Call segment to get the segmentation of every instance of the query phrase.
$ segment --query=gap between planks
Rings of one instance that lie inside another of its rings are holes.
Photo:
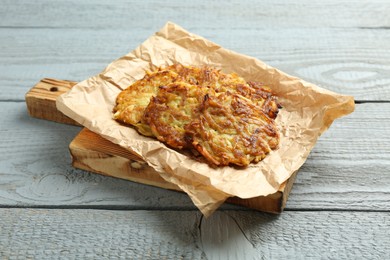
[[[10,209],[53,210],[90,210],[125,211],[163,211],[194,212],[198,212],[200,211],[193,206],[184,207],[182,206],[163,207],[159,206],[153,207],[134,206],[112,205],[45,205],[0,205],[0,209]],[[383,209],[379,210],[375,209],[351,209],[329,208],[286,208],[282,211],[289,212],[341,212],[339,213],[348,212],[358,212],[367,213],[371,212],[376,213],[389,213],[390,209]],[[242,206],[232,204],[227,207],[219,208],[217,212],[225,212],[233,210],[238,210],[244,212],[259,212],[253,209]],[[276,216],[276,214],[268,212],[262,212],[262,213]]]

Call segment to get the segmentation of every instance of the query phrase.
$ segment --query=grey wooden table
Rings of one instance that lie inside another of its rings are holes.
[[[117,1],[54,1],[2,0],[0,6],[0,259],[107,259],[126,258],[175,259],[282,259],[290,258],[390,259],[390,14],[389,1],[280,1]],[[79,81],[98,73],[111,61],[130,51],[170,20],[225,47],[260,59],[286,72],[334,91],[355,96],[356,112],[338,121],[322,136],[298,175],[284,212],[278,216],[227,205],[223,206],[208,219],[204,219],[186,195],[179,193],[81,171],[71,167],[68,145],[81,128],[30,118],[27,113],[23,95],[42,78],[47,77]]]

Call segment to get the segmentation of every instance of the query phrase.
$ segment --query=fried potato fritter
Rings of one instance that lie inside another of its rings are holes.
[[[114,109],[114,119],[115,119],[121,122],[135,126],[140,133],[147,136],[153,136],[151,131],[149,125],[143,123],[142,118],[146,108],[149,103],[151,98],[157,94],[160,86],[168,85],[176,80],[178,74],[171,70],[164,70],[160,69],[155,72],[147,73],[143,79],[136,82],[119,94],[116,100],[117,104]]]
[[[216,165],[226,165],[233,164],[241,166],[246,166],[252,161],[257,162],[263,159],[270,151],[278,146],[279,140],[278,131],[274,122],[257,106],[250,100],[240,95],[226,92],[216,96],[206,96],[201,106],[201,112],[199,117],[191,121],[191,123],[186,125],[186,131],[190,138],[191,142],[195,149],[210,161]]]
[[[144,118],[145,123],[149,124],[153,133],[157,138],[159,140],[166,143],[171,147],[180,149],[187,148],[191,144],[186,140],[186,136],[185,126],[191,122],[194,118],[198,117],[200,105],[204,96],[210,88],[189,84],[182,82],[178,83],[173,83],[168,86],[161,86],[157,96],[152,98],[148,106],[145,111]]]
[[[206,158],[212,164],[222,166],[233,164],[246,167],[249,163],[261,161],[271,150],[276,149],[279,143],[279,134],[275,121],[279,108],[276,98],[268,88],[258,82],[247,82],[235,73],[225,74],[214,68],[185,66],[178,63],[165,68],[160,68],[153,72],[147,72],[144,78],[136,82],[120,93],[117,98],[117,103],[114,109],[114,118],[123,123],[133,125],[142,135],[153,136],[175,149],[183,149],[196,150]]]

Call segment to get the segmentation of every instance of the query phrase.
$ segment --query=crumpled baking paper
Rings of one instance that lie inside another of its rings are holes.
[[[355,110],[353,97],[338,94],[321,88],[298,78],[286,74],[268,65],[257,59],[228,50],[206,39],[186,31],[176,24],[168,22],[164,27],[131,52],[108,65],[101,73],[79,83],[57,100],[57,109],[92,131],[140,156],[167,181],[177,185],[190,196],[192,200],[206,217],[214,211],[229,197],[249,198],[268,195],[277,192],[280,185],[302,166],[319,137],[331,124],[335,119],[348,114]],[[257,81],[269,86],[277,96],[282,107],[276,119],[281,135],[279,148],[273,151],[262,161],[243,169],[229,167],[213,168],[204,163],[196,161],[180,153],[169,148],[157,140],[139,135],[133,128],[121,125],[113,119],[113,109],[117,95],[135,81],[143,78],[146,70],[152,70],[160,66],[166,66],[174,63],[181,63],[185,65],[201,66],[206,64],[220,69],[226,73],[235,72],[248,81]]]

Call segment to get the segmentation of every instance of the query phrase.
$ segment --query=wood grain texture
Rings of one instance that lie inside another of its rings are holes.
[[[390,130],[390,32],[390,2],[386,0],[298,1],[240,1],[236,0],[216,1],[134,1],[120,0],[112,2],[100,0],[70,1],[58,0],[20,1],[2,0],[0,11],[0,259],[113,259],[117,258],[192,259],[228,259],[237,256],[243,259],[389,259],[390,157],[388,134]],[[355,100],[369,102],[357,105],[353,114],[336,122],[320,139],[299,173],[284,213],[277,217],[247,210],[238,212],[236,207],[224,206],[208,219],[203,219],[185,194],[89,173],[72,168],[67,146],[81,128],[29,118],[24,102],[24,94],[41,78],[48,77],[80,81],[100,72],[113,60],[129,52],[165,24],[168,19],[227,48],[258,58],[277,68],[331,90],[354,96]],[[79,208],[126,209],[130,211],[91,210]],[[48,207],[53,209],[17,209],[8,207]]]
[[[390,200],[390,194],[388,188],[390,181],[389,171],[390,167],[390,139],[388,138],[390,117],[390,103],[374,104],[361,104],[356,107],[356,111],[351,115],[336,121],[332,126],[320,139],[302,168],[294,185],[294,191],[288,206],[292,208],[301,208],[303,204],[312,209],[346,209],[334,201],[348,201],[348,207],[364,210],[372,209],[381,210],[390,208],[385,200]],[[317,198],[312,203],[310,194]],[[311,186],[305,185],[306,181],[311,182]],[[295,197],[299,200],[299,204],[295,204]],[[371,204],[369,208],[365,206],[367,202]],[[304,202],[297,198],[303,198]],[[303,190],[299,187],[303,185]]]
[[[29,117],[24,102],[0,102],[0,182],[0,206],[33,206],[80,207],[142,209],[194,209],[190,200],[183,194],[93,174],[72,168],[67,146],[82,128],[50,122]],[[390,155],[389,151],[390,143],[388,136],[390,129],[390,104],[358,104],[354,113],[335,122],[331,127],[319,140],[305,164],[300,170],[289,198],[286,209],[339,209],[362,210],[381,210],[390,208]]]
[[[195,209],[191,201],[183,194],[112,178],[98,175],[75,169],[71,165],[71,160],[68,148],[69,144],[81,129],[80,127],[65,125],[32,118],[27,114],[25,103],[0,102],[0,165],[0,206],[35,207],[96,207],[144,209],[153,209],[161,206],[171,208],[184,208]]]
[[[279,28],[273,29],[244,29],[235,33],[232,39],[232,32],[226,29],[215,32],[200,30],[195,32],[229,49],[255,57],[290,74],[304,79],[334,91],[355,96],[356,100],[390,100],[390,94],[387,87],[390,83],[390,69],[388,61],[390,57],[390,52],[387,47],[390,43],[390,35],[380,33],[374,30],[356,29],[345,30],[341,29],[313,29],[303,28],[291,29]],[[0,82],[5,91],[0,93],[0,98],[4,100],[22,99],[25,92],[43,77],[48,77],[80,81],[100,72],[112,61],[129,52],[162,26],[158,25],[149,31],[143,31],[139,29],[117,30],[107,32],[90,30],[85,31],[71,30],[58,31],[51,29],[40,29],[0,30],[0,37],[5,39],[0,43]],[[245,44],[240,40],[245,38]],[[81,38],[75,42],[74,38]],[[312,39],[315,34],[316,40]]]
[[[77,168],[109,176],[123,179],[167,189],[182,191],[179,187],[171,183],[167,182],[151,167],[144,161],[120,146],[116,145],[85,128],[74,138],[69,147],[72,158],[72,165]],[[247,199],[241,199],[237,197],[228,198],[227,202],[266,212],[277,213],[281,213],[285,206],[296,176],[295,172],[288,180],[281,185],[278,191],[267,196],[263,196]]]
[[[390,57],[390,35],[386,29],[390,26],[389,16],[390,4],[385,1],[329,1],[325,3],[313,3],[309,1],[276,4],[272,1],[250,1],[243,3],[238,1],[210,2],[205,3],[203,8],[199,8],[199,2],[185,3],[179,1],[161,2],[157,1],[135,2],[120,1],[113,3],[101,1],[87,1],[82,3],[62,1],[42,1],[32,4],[25,0],[17,3],[8,0],[0,12],[0,76],[0,84],[3,90],[0,94],[0,100],[22,100],[25,92],[42,77],[50,77],[80,81],[100,72],[113,60],[125,54],[133,49],[170,20],[229,49],[258,58],[290,74],[297,76],[331,90],[354,96],[356,100],[390,100],[390,66],[388,61]],[[162,12],[167,15],[156,15]]]
[[[26,94],[25,98],[28,111],[30,116],[51,121],[62,123],[76,125],[80,125],[72,119],[64,115],[64,114],[57,110],[55,101],[57,97],[66,92],[70,90],[76,83],[76,82],[60,80],[46,78],[41,80],[31,89]]]
[[[128,211],[84,210],[0,209],[2,220],[0,224],[0,257],[7,259],[29,258],[50,259],[77,259],[81,258],[94,259],[98,258],[151,259],[305,259],[309,258],[344,259],[362,258],[367,259],[387,259],[390,255],[390,241],[388,237],[388,225],[390,218],[388,213],[376,212],[286,212],[278,217],[263,213],[247,211],[229,211],[217,212],[208,219],[203,219],[197,211]]]
[[[173,211],[169,212],[159,211],[110,211],[78,210],[41,210],[1,209],[2,220],[0,226],[0,258],[19,259],[31,258],[48,259],[160,259],[202,259],[202,251],[194,244],[196,236],[197,224],[201,215],[194,212],[179,212]]]
[[[129,180],[135,182],[155,186],[162,188],[180,191],[180,189],[177,185],[167,182],[151,167],[143,160],[129,151],[117,145],[116,145],[85,128],[72,140],[69,146],[70,152],[72,156],[72,165],[77,168],[104,175]]]
[[[2,2],[5,8],[1,9],[0,14],[3,18],[0,25],[4,27],[28,27],[71,28],[86,28],[105,29],[128,28],[128,24],[137,23],[137,27],[150,28],[169,19],[177,18],[188,26],[197,26],[206,19],[211,22],[204,24],[206,28],[215,29],[226,28],[226,21],[230,20],[229,24],[235,28],[245,28],[257,24],[266,27],[339,27],[345,28],[352,27],[376,27],[390,25],[388,14],[389,2],[385,0],[366,1],[352,0],[335,1],[335,0],[317,3],[309,0],[305,0],[297,2],[291,1],[275,4],[273,0],[260,1],[250,0],[242,1],[238,0],[197,2],[185,2],[178,0],[164,2],[155,0],[144,2],[122,0],[109,3],[103,0],[86,0],[81,3],[77,1],[58,1],[42,0],[37,3],[32,3],[27,0],[16,1],[6,0]],[[13,16],[12,13],[20,13],[18,17]],[[149,19],[139,19],[145,16]]]

